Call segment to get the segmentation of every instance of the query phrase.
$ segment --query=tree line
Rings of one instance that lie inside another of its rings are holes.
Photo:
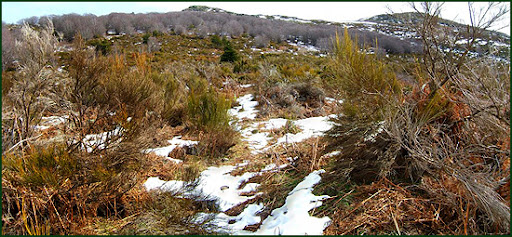
[[[202,37],[215,34],[216,35],[237,37],[243,35],[257,37],[261,40],[268,40],[279,42],[286,40],[301,41],[307,44],[316,46],[322,49],[328,49],[331,45],[333,37],[337,31],[343,31],[339,26],[332,24],[321,24],[290,22],[282,20],[222,12],[211,12],[186,10],[179,12],[133,14],[135,13],[115,13],[99,16],[88,14],[81,15],[77,14],[53,15],[40,17],[36,16],[21,20],[20,23],[25,22],[31,25],[41,26],[46,25],[48,20],[52,21],[56,30],[64,40],[71,41],[78,31],[86,39],[103,36],[107,34],[131,34],[155,32],[178,34],[192,34]],[[365,31],[352,28],[348,31],[352,35],[358,35],[360,42],[374,47],[376,38],[380,47],[390,53],[412,53],[419,52],[421,48],[407,40],[400,40],[396,38],[375,32]]]

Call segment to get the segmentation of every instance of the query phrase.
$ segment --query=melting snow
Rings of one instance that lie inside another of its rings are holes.
[[[332,157],[340,154],[342,152],[340,151],[335,151],[322,155],[325,157]]]
[[[322,201],[329,196],[315,196],[312,192],[313,188],[321,179],[320,175],[324,170],[318,170],[311,173],[290,192],[283,206],[272,211],[271,215],[266,218],[256,232],[252,232],[243,230],[246,226],[261,223],[261,217],[257,216],[264,208],[263,204],[250,204],[237,216],[229,216],[224,213],[198,213],[193,220],[196,223],[205,223],[206,228],[219,233],[229,234],[286,235],[322,235],[323,231],[330,223],[330,217],[319,218],[310,216],[308,211],[322,205]],[[144,185],[147,190],[158,189],[162,191],[171,192],[182,197],[203,200],[210,200],[215,202],[221,212],[226,211],[261,194],[257,193],[251,196],[242,196],[242,194],[256,191],[260,184],[254,183],[247,183],[243,188],[239,188],[241,184],[253,177],[264,172],[274,172],[287,166],[288,164],[279,165],[269,164],[259,172],[248,172],[238,176],[233,176],[229,173],[248,162],[234,166],[210,167],[201,173],[199,177],[193,182],[188,182],[175,180],[167,181],[161,180],[157,177],[148,178]],[[302,131],[296,134],[287,134],[277,140],[276,144],[268,147],[268,143],[271,139],[270,131],[281,128],[286,125],[287,119],[280,118],[259,122],[252,122],[244,129],[239,129],[244,140],[248,142],[253,153],[261,152],[281,143],[299,142],[314,136],[321,136],[332,127],[333,123],[328,120],[331,116],[314,117],[293,121]],[[251,93],[236,99],[240,105],[230,109],[229,113],[239,121],[245,119],[252,120],[256,118],[258,111],[255,107],[259,104]],[[198,143],[194,141],[181,140],[180,136],[168,141],[172,144],[166,147],[149,149],[144,152],[153,152],[158,155],[166,156],[176,147]],[[175,162],[181,162],[178,159],[167,158]],[[245,88],[250,85],[241,85]]]
[[[166,157],[166,160],[168,160],[177,164],[179,164],[183,162],[182,160],[171,158],[170,157]]]
[[[306,45],[302,42],[300,41],[296,43],[295,43],[288,41],[288,44],[292,46],[294,46],[300,49],[304,49],[308,51],[315,52],[319,52],[320,50],[316,47],[312,45]]]
[[[220,211],[225,211],[239,204],[255,197],[256,196],[239,196],[243,193],[255,191],[259,184],[253,183],[248,183],[243,189],[238,189],[241,184],[258,173],[247,172],[240,176],[231,176],[229,173],[239,166],[232,166],[210,167],[206,170],[202,172],[197,180],[191,183],[187,183],[183,181],[178,181],[174,180],[168,181],[163,181],[156,177],[148,178],[144,185],[148,191],[154,189],[158,189],[169,192],[180,193],[185,197],[196,198],[203,200],[215,200],[218,206]]]
[[[288,120],[283,118],[278,118],[274,119],[271,119],[265,122],[261,122],[261,124],[264,124],[264,129],[270,130],[275,129],[279,129],[284,126],[285,126]]]
[[[295,125],[296,125],[302,129],[302,131],[296,134],[289,133],[278,139],[277,144],[284,143],[293,143],[300,142],[309,138],[316,136],[321,136],[334,125],[329,119],[330,116],[323,116],[321,117],[313,117],[295,121]]]
[[[269,137],[269,132],[260,132],[252,134],[251,133],[250,128],[242,131],[242,136],[244,136],[243,140],[248,142],[249,144],[249,148],[252,148],[251,153],[256,154],[264,150],[261,150],[266,147],[268,145],[268,141],[272,138]]]
[[[343,104],[343,100],[341,99],[337,100],[333,98],[329,97],[325,97],[325,100],[330,101],[328,102],[334,103],[336,102],[341,104],[342,102]]]
[[[265,150],[264,148],[268,146],[268,141],[271,140],[270,133],[266,131],[262,132],[256,132],[259,126],[263,125],[263,129],[267,130],[271,130],[278,129],[282,127],[286,124],[287,120],[282,118],[272,119],[268,121],[254,123],[248,127],[240,131],[243,137],[243,140],[248,142],[252,153],[256,154]]]
[[[244,84],[239,86],[242,88],[248,88],[254,86],[251,84]]]
[[[258,101],[253,101],[254,96],[251,94],[247,94],[237,99],[237,101],[240,105],[233,108],[228,111],[229,114],[238,118],[238,119],[242,119],[246,118],[251,120],[256,118],[258,110],[254,108],[258,105]]]
[[[277,118],[266,121],[254,123],[241,131],[241,133],[243,140],[248,142],[252,153],[255,154],[263,152],[270,148],[268,144],[271,139],[269,131],[264,131],[260,132],[256,130],[263,125],[263,130],[272,130],[281,128],[286,125],[287,120],[282,118]],[[312,117],[300,120],[294,121],[294,124],[303,130],[296,134],[288,133],[278,139],[276,143],[273,146],[283,143],[293,143],[300,142],[309,138],[317,136],[321,136],[332,127],[333,123],[329,120],[330,116],[325,116],[321,117]]]
[[[177,136],[168,141],[171,145],[163,147],[147,149],[142,152],[147,153],[153,153],[159,156],[167,157],[169,153],[173,151],[174,149],[178,147],[189,146],[193,145],[198,144],[198,141],[184,140],[181,139],[182,136]],[[173,159],[172,160],[178,163],[182,162],[181,161],[182,160]],[[180,161],[181,162],[178,162],[176,161]]]
[[[325,170],[318,170],[311,173],[289,193],[283,206],[272,211],[270,215],[263,221],[261,226],[256,232],[252,232],[243,230],[245,226],[251,225],[259,223],[261,219],[257,215],[263,208],[263,204],[251,204],[246,207],[242,213],[235,217],[229,216],[223,213],[215,214],[199,213],[195,218],[195,223],[206,223],[208,229],[227,234],[237,234],[248,235],[252,234],[259,235],[322,235],[324,230],[330,223],[330,217],[317,218],[309,215],[309,211],[314,208],[321,206],[323,200],[329,197],[325,195],[321,196],[315,196],[312,192],[314,187],[321,179],[320,174]]]
[[[276,164],[272,163],[268,165],[263,169],[260,171],[263,172],[275,171],[279,170],[288,166],[288,164],[285,164],[278,166]]]
[[[377,140],[375,140],[377,135],[384,131],[384,121],[382,121],[378,123],[378,127],[379,126],[375,132],[371,134],[370,134],[364,138],[365,143],[367,141],[375,142]]]
[[[223,213],[198,213],[195,217],[193,221],[198,224],[205,223],[206,221],[205,227],[209,230],[214,231],[225,234],[249,234],[253,232],[251,232],[242,230],[247,226],[256,224],[261,221],[261,217],[255,216],[265,207],[261,204],[248,204],[244,211],[237,216],[229,216]]]
[[[98,134],[92,134],[86,135],[84,139],[82,141],[82,149],[86,149],[87,152],[92,152],[95,148],[98,149],[105,149],[107,144],[106,143],[111,140],[122,135],[122,132],[125,130],[121,127],[117,127],[117,128],[111,131],[105,132]]]
[[[60,124],[66,122],[66,120],[70,117],[68,116],[50,116],[48,117],[42,117],[41,120],[41,125],[37,125],[33,127],[37,130],[44,130],[49,128]]]
[[[324,230],[330,223],[330,218],[326,216],[321,218],[313,217],[309,215],[309,211],[314,208],[321,206],[324,199],[329,198],[327,195],[320,196],[316,196],[312,193],[314,184],[315,186],[321,179],[320,174],[326,171],[323,170],[318,170],[311,173],[289,193],[283,206],[272,211],[271,215],[266,218],[258,230],[253,234],[270,235],[322,235]]]

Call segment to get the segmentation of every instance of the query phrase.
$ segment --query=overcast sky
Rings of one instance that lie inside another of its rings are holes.
[[[104,15],[114,12],[138,13],[180,11],[192,5],[203,5],[219,8],[237,13],[251,14],[278,15],[291,16],[306,19],[316,19],[339,22],[346,21],[352,21],[370,17],[375,15],[389,13],[390,9],[394,12],[401,12],[412,11],[407,2],[400,2],[208,2],[203,2],[2,2],[2,21],[8,23],[15,23],[22,19],[33,16],[58,15],[73,13],[81,14],[90,13],[97,15]],[[444,10],[441,14],[442,17],[447,19],[465,23],[469,23],[469,15],[467,9],[467,2],[449,2],[444,4]],[[505,27],[499,31],[510,34],[510,15],[509,13],[501,23],[494,29]],[[510,10],[510,2],[507,2],[509,8]],[[486,4],[480,2],[476,4]]]

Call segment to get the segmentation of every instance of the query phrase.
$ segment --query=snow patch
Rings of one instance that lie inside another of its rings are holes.
[[[190,146],[198,144],[198,141],[186,140],[182,140],[181,137],[183,136],[177,136],[168,141],[171,145],[163,147],[157,148],[152,148],[144,150],[143,153],[153,153],[159,156],[167,157],[171,151],[172,152],[175,148],[179,147]],[[176,160],[178,159],[174,159],[172,160]]]
[[[283,164],[279,166],[275,165],[277,164],[272,163],[268,165],[263,169],[262,168],[261,172],[272,172],[277,171],[284,168],[288,166],[288,164]]]
[[[311,173],[290,192],[283,206],[272,211],[270,215],[265,219],[259,229],[255,232],[243,230],[246,226],[259,223],[261,219],[257,214],[263,210],[264,206],[260,203],[247,205],[243,212],[234,217],[221,213],[217,214],[213,213],[198,213],[192,221],[197,224],[203,224],[208,229],[223,234],[248,235],[322,235],[324,230],[330,223],[330,217],[325,217],[319,218],[310,216],[309,211],[314,208],[321,206],[324,199],[329,198],[327,195],[319,196],[312,194],[313,188],[321,179],[320,174],[326,172],[323,170],[318,170]]]
[[[296,43],[290,42],[292,41],[287,41],[289,45],[297,47],[299,49],[303,49],[307,51],[314,52],[318,52],[320,51],[319,48],[316,47],[312,45],[307,45],[303,43],[305,42],[299,41]],[[294,55],[296,55],[295,53]]]
[[[310,216],[309,211],[314,208],[321,206],[324,199],[329,198],[327,195],[320,196],[316,196],[312,193],[314,184],[315,186],[321,179],[320,174],[326,172],[323,170],[318,170],[311,173],[289,193],[283,206],[272,211],[270,215],[263,222],[259,229],[253,234],[262,235],[322,235],[324,230],[330,223],[330,217],[325,217],[319,218]]]
[[[248,88],[254,86],[251,84],[244,84],[239,86],[242,88]]]
[[[375,141],[376,136],[382,132],[383,130],[384,132],[384,121],[380,121],[382,122],[379,122],[378,126],[379,126],[375,132],[371,134],[370,134],[364,138],[365,143],[366,141],[370,141],[375,142],[376,140]]]
[[[323,136],[325,132],[331,128],[333,124],[329,119],[331,117],[336,115],[329,115],[331,116],[316,117],[312,117],[300,120],[294,121],[294,124],[299,127],[302,131],[296,134],[288,133],[278,139],[276,143],[271,146],[268,146],[269,142],[272,138],[269,131],[281,128],[287,124],[287,119],[279,118],[266,121],[253,123],[245,129],[241,130],[242,140],[247,141],[252,154],[262,153],[272,147],[282,143],[297,143],[312,137],[319,136]],[[263,127],[262,131],[258,131],[258,127]]]
[[[86,151],[90,153],[91,152],[95,149],[97,149],[101,150],[106,148],[107,142],[117,137],[120,137],[124,131],[125,130],[121,127],[117,127],[117,128],[111,131],[105,132],[98,134],[92,134],[86,135],[84,139],[82,141],[82,149],[86,149]]]
[[[287,119],[279,118],[275,119],[271,119],[267,121],[259,122],[254,123],[245,129],[241,130],[241,134],[243,138],[242,140],[249,142],[249,148],[251,149],[251,153],[256,154],[265,151],[268,144],[268,141],[272,139],[269,132],[265,131],[261,132],[253,132],[258,130],[258,127],[263,126],[263,130],[273,130],[278,129],[286,125]]]
[[[284,143],[295,143],[300,142],[309,138],[317,136],[321,136],[333,126],[333,122],[330,121],[329,118],[336,115],[329,115],[331,116],[312,117],[300,120],[295,121],[295,125],[296,125],[302,129],[302,131],[296,134],[287,133],[282,137],[278,139],[277,144]]]
[[[41,120],[40,125],[37,125],[33,127],[37,130],[44,130],[49,128],[60,124],[66,122],[69,118],[70,117],[66,115],[64,116],[56,116],[42,117]]]
[[[342,153],[340,152],[342,151],[335,151],[322,155],[325,157],[331,157],[336,156]]]
[[[332,103],[341,103],[339,104],[343,103],[344,100],[340,99],[339,100],[329,97],[325,97],[325,100]]]
[[[179,159],[169,158],[171,157],[166,157],[166,160],[168,160],[175,163],[175,164],[179,164],[183,162],[183,161]]]
[[[252,120],[256,118],[258,110],[254,108],[258,105],[258,101],[253,101],[254,97],[252,94],[248,94],[238,98],[237,101],[240,105],[233,108],[228,111],[229,114],[236,117],[241,120],[242,119],[246,118]]]
[[[192,222],[198,224],[207,223],[203,226],[208,230],[213,231],[223,234],[249,234],[253,232],[251,232],[242,230],[247,226],[256,224],[261,221],[261,217],[255,216],[265,207],[261,204],[248,204],[244,211],[237,216],[229,216],[223,213],[200,213],[196,214]]]
[[[156,177],[149,178],[144,184],[147,190],[159,189],[162,191],[177,193],[186,198],[193,198],[201,200],[211,200],[216,202],[220,211],[225,211],[239,204],[255,197],[255,195],[251,196],[241,196],[243,193],[255,191],[259,185],[255,183],[253,184],[249,183],[243,188],[239,190],[239,186],[244,182],[256,175],[258,173],[248,172],[238,176],[233,176],[229,173],[241,165],[237,166],[232,166],[210,167],[201,173],[198,179],[193,182],[189,183],[182,181],[170,180],[172,181],[163,181]]]

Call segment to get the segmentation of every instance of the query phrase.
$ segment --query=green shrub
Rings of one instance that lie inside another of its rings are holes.
[[[129,116],[138,119],[144,117],[148,111],[157,111],[161,105],[163,93],[153,81],[151,77],[151,70],[144,59],[144,55],[140,55],[136,57],[136,65],[135,69],[129,70],[124,60],[117,58],[111,58],[109,61],[112,66],[102,82],[101,86],[103,89],[97,96],[100,103],[108,106],[111,110],[115,111],[121,108],[125,109]]]
[[[219,48],[223,45],[223,43],[221,39],[218,35],[212,35],[211,37],[211,41],[214,46],[214,47]]]
[[[357,39],[354,42],[349,35],[346,28],[344,36],[341,40],[336,34],[334,45],[334,60],[329,69],[332,76],[329,82],[330,86],[340,88],[342,96],[345,101],[342,106],[342,114],[346,108],[347,111],[362,120],[375,121],[381,120],[383,112],[389,107],[387,105],[391,97],[401,97],[401,86],[397,80],[393,71],[385,64],[377,59],[376,55],[367,54],[356,45]]]
[[[220,62],[234,62],[238,60],[239,59],[239,55],[238,54],[232,46],[229,43],[225,45],[224,52],[221,56]]]
[[[339,178],[349,178],[354,181],[370,182],[386,170],[385,166],[391,161],[398,157],[401,150],[399,146],[390,141],[388,137],[381,134],[377,136],[382,128],[382,121],[386,118],[386,114],[394,110],[394,105],[402,97],[401,86],[396,79],[394,72],[374,55],[366,54],[364,50],[360,50],[353,40],[349,36],[346,28],[344,36],[341,40],[337,34],[334,43],[334,55],[332,63],[328,69],[330,74],[330,86],[339,88],[339,92],[344,101],[341,105],[339,116],[335,119],[335,125],[328,131],[328,135],[331,139],[330,146],[343,150],[342,154],[336,157],[335,165]],[[372,139],[372,135],[378,137]]]
[[[31,186],[39,187],[46,186],[54,188],[59,188],[65,180],[71,178],[78,170],[78,160],[77,160],[67,152],[64,146],[54,146],[42,149],[35,149],[29,152],[27,155],[19,157],[12,154],[7,154],[3,157],[2,161],[4,168],[7,172],[5,173],[6,177],[12,180],[17,179],[21,184]]]
[[[193,92],[188,95],[188,105],[187,110],[188,120],[191,126],[197,130],[208,131],[226,128],[229,127],[230,118],[227,112],[231,106],[231,100],[222,94],[216,92],[211,88],[206,91],[206,92],[199,94]]]
[[[152,32],[152,36],[156,37],[165,35],[161,32],[157,30],[155,30]]]
[[[93,39],[89,41],[88,40],[87,44],[95,47],[96,52],[100,52],[104,55],[106,55],[111,52],[112,42],[108,41],[110,40],[102,39]]]
[[[143,44],[147,44],[148,42],[148,40],[151,36],[151,34],[147,33],[142,36]]]
[[[163,108],[161,114],[162,118],[166,121],[170,123],[170,125],[175,126],[182,124],[185,116],[185,112],[186,92],[183,83],[179,80],[175,78],[173,74],[167,73],[153,73],[152,76],[153,82],[160,86],[164,89],[163,100]]]
[[[229,126],[230,117],[227,110],[231,107],[231,100],[224,95],[216,92],[211,88],[204,92],[205,93],[197,94],[192,92],[189,94],[187,112],[189,126],[200,132],[200,141],[198,149],[199,155],[207,157],[219,157],[225,154],[235,143],[237,133]]]
[[[234,63],[233,72],[236,73],[243,73],[254,72],[258,70],[258,68],[256,65],[252,65],[249,61],[245,59],[240,59],[242,60],[237,61]]]

